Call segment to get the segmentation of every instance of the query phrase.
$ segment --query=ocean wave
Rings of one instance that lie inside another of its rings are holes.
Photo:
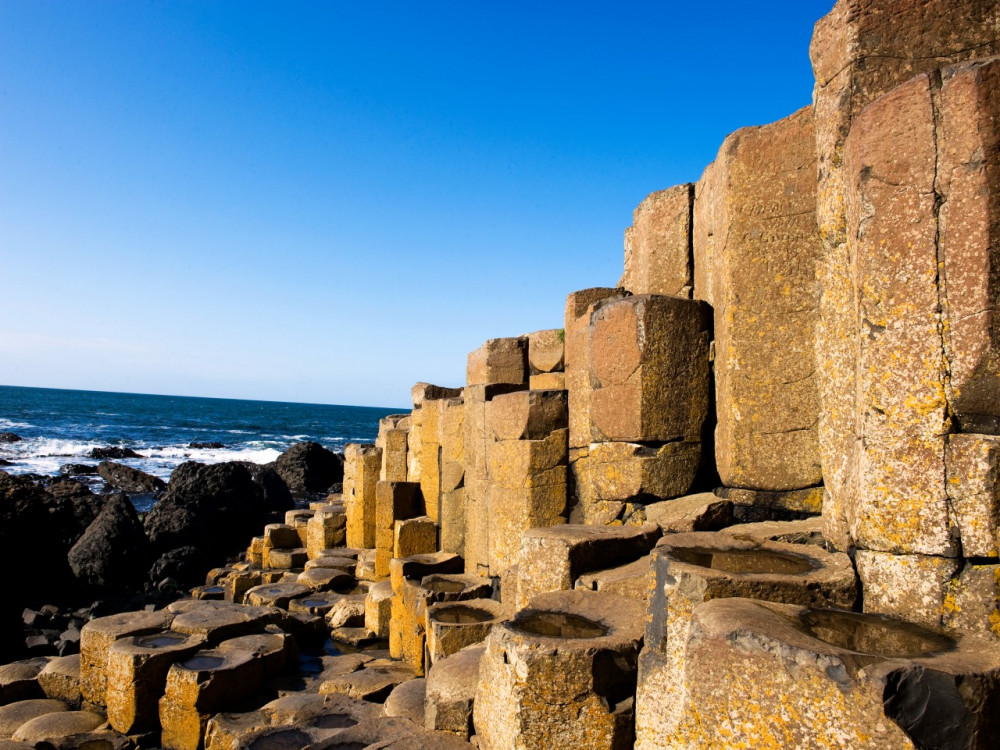
[[[4,418],[0,418],[0,429],[6,430],[30,428],[34,426],[28,422],[17,421]]]

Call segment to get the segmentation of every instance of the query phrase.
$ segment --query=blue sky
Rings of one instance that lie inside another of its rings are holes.
[[[729,131],[776,120],[809,103],[813,84],[807,51],[813,24],[832,7],[832,0],[769,3],[337,2],[0,0],[0,380],[1,384],[367,405],[405,405],[413,381],[462,384],[466,354],[488,338],[561,327],[565,295],[577,289],[615,284],[622,270],[622,233],[636,204],[649,192],[698,178]]]

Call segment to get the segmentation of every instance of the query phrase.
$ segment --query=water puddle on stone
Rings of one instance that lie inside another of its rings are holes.
[[[136,644],[143,648],[156,649],[170,647],[187,641],[187,636],[180,634],[165,633],[141,638]]]
[[[459,606],[457,607],[450,607],[435,611],[431,615],[431,619],[444,624],[469,624],[485,622],[495,619],[493,614],[485,610],[479,609],[469,606]]]
[[[431,580],[421,584],[422,587],[436,594],[458,594],[463,592],[467,587],[465,583],[459,581],[437,580]]]
[[[203,655],[201,656],[195,656],[181,663],[182,667],[194,671],[215,669],[221,666],[225,663],[225,659],[221,657]]]
[[[736,574],[777,574],[794,575],[809,572],[816,569],[815,563],[808,559],[794,555],[754,549],[728,551],[693,547],[671,547],[667,553],[674,559],[689,564]]]
[[[889,658],[915,658],[953,650],[956,644],[954,640],[946,635],[929,630],[914,624],[870,614],[862,614],[833,610],[809,609],[800,619],[806,633],[835,647],[866,654]]]
[[[578,615],[558,612],[526,610],[512,622],[511,626],[524,632],[535,635],[558,638],[592,638],[601,637],[607,634],[608,630],[605,626]]]

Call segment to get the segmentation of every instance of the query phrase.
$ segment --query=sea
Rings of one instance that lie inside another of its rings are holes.
[[[260,401],[6,386],[0,386],[0,432],[12,432],[23,438],[20,442],[0,443],[0,458],[7,462],[0,469],[12,474],[58,475],[64,463],[98,464],[100,460],[87,457],[94,448],[114,446],[133,449],[143,457],[117,460],[168,481],[171,471],[187,460],[211,464],[228,461],[249,461],[263,465],[274,460],[285,450],[296,442],[315,441],[338,453],[348,443],[374,442],[380,418],[406,409]],[[96,476],[84,479],[99,491],[101,482]],[[190,447],[194,444],[207,444],[213,447]]]

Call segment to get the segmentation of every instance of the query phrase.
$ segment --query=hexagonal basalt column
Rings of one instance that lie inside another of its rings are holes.
[[[493,627],[504,619],[504,609],[500,603],[491,599],[473,599],[464,601],[441,602],[429,605],[426,610],[426,660],[428,666],[439,660],[456,653],[467,646],[481,642],[486,638]]]
[[[207,643],[203,635],[186,634],[173,631],[162,631],[153,634],[123,638],[115,642],[109,650],[107,661],[108,686],[106,691],[107,715],[110,724],[117,731],[127,734],[154,730],[158,724],[158,701],[163,693],[169,668],[176,661],[185,659]]]
[[[182,662],[175,663],[168,672],[165,692],[159,703],[162,747],[172,750],[197,750],[201,746],[206,723],[210,715],[247,697],[259,687],[263,674],[262,659],[246,650],[202,650]]]
[[[992,708],[1000,698],[1000,649],[990,639],[971,635],[951,635],[887,617],[730,598],[701,604],[693,613],[686,653],[689,705],[673,739],[682,739],[685,748],[748,747],[817,747],[859,750],[913,750],[917,748],[996,748],[999,734]],[[674,746],[666,736],[658,747]]]
[[[474,709],[474,721],[481,748],[485,750],[541,748],[631,748],[636,664],[642,633],[643,609],[637,602],[605,594],[573,591],[539,595],[511,621],[495,626],[486,641]]]
[[[850,608],[857,598],[856,577],[850,560],[845,554],[829,553],[819,547],[741,539],[715,531],[666,535],[653,550],[655,583],[646,621],[644,648],[639,660],[639,684],[636,701],[636,748],[665,748],[662,738],[673,735],[686,702],[684,652],[688,637],[691,613],[696,606],[710,599],[744,597],[796,604]]]

